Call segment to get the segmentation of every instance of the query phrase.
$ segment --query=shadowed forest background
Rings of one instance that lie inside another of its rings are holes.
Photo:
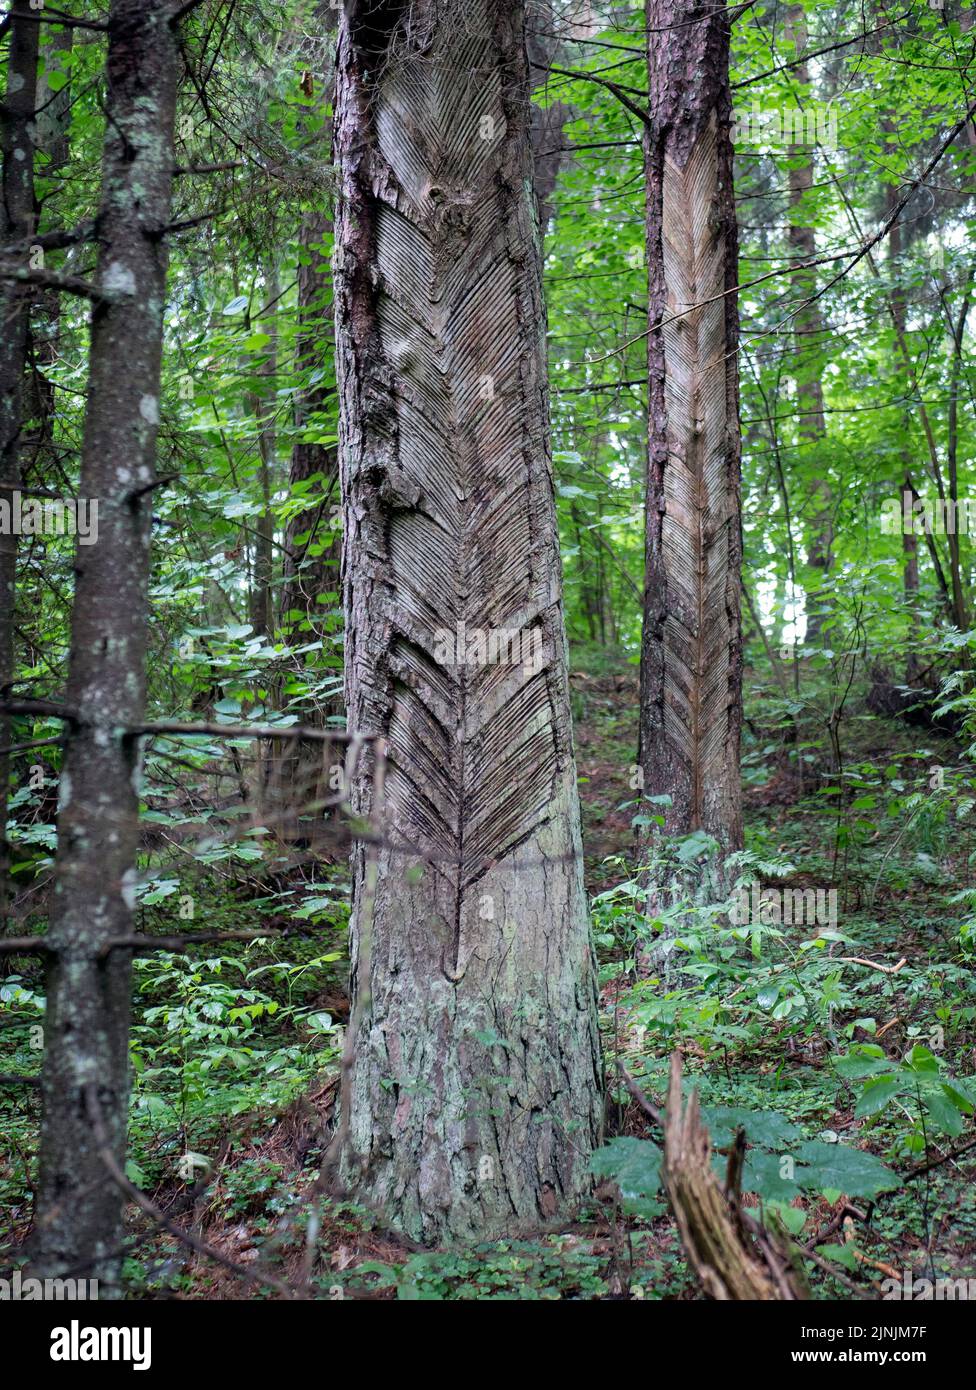
[[[976,842],[974,221],[976,34],[969,5],[565,1],[323,5],[310,0],[74,3],[4,5],[0,278],[0,791],[7,798],[0,887],[0,1270],[99,1280],[104,1294],[146,1299],[880,1299],[913,1279],[975,1279]]]

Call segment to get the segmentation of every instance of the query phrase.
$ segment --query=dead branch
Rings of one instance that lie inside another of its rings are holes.
[[[804,1298],[788,1256],[773,1237],[742,1208],[737,1183],[741,1164],[730,1162],[730,1191],[723,1193],[712,1167],[712,1149],[708,1133],[701,1121],[696,1089],[685,1107],[681,1092],[682,1058],[680,1052],[672,1054],[662,1175],[687,1258],[707,1295],[719,1301],[780,1301]]]

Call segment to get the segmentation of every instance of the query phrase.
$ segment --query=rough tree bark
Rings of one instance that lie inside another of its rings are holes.
[[[151,517],[166,269],[165,230],[170,217],[174,114],[180,52],[170,19],[174,3],[114,0],[110,10],[107,62],[107,129],[98,230],[97,284],[107,297],[93,307],[88,395],[79,493],[99,502],[97,544],[78,549],[67,699],[78,715],[69,735],[61,781],[56,874],[48,937],[53,948],[47,988],[40,1171],[34,1242],[34,1262],[46,1273],[72,1271],[99,1279],[106,1293],[116,1288],[120,1264],[121,1200],[98,1152],[90,1121],[90,1095],[96,1096],[117,1161],[123,1164],[128,1100],[128,1032],[131,960],[128,952],[105,952],[108,941],[131,933],[132,887],[138,835],[138,763],[136,742],[125,730],[143,722]]]
[[[729,18],[723,6],[647,0],[649,117],[645,132],[649,298],[649,406],[644,617],[641,660],[640,761],[645,796],[671,795],[664,830],[679,835],[702,829],[719,843],[719,853],[706,858],[699,884],[710,894],[723,889],[722,855],[742,845],[739,757],[741,698],[740,570],[741,556],[737,351],[737,240],[733,193],[728,72]]]
[[[384,842],[376,852],[375,912],[368,911],[365,847],[354,853],[353,1016],[361,1019],[350,1091],[347,1179],[415,1239],[446,1240],[537,1228],[562,1217],[587,1185],[588,1154],[600,1128],[601,1078],[593,968],[582,869],[548,425],[540,255],[532,211],[527,68],[520,0],[417,0],[408,7],[354,0],[344,12],[339,47],[336,140],[340,179],[336,264],[348,718],[352,730],[386,735],[389,745]],[[482,663],[466,640],[450,650],[459,622],[482,634],[507,632],[538,660]],[[356,808],[370,810],[369,775],[353,789]]]
[[[0,140],[2,144],[2,204],[0,208],[0,239],[5,247],[19,244],[23,264],[28,264],[28,242],[34,227],[34,137],[40,27],[25,0],[11,7],[5,93],[0,115]],[[31,286],[10,280],[0,282],[0,500],[11,504],[21,482],[20,449],[22,440],[29,311],[32,295]],[[18,538],[12,531],[0,527],[0,698],[7,694],[14,675],[15,596]],[[6,833],[10,756],[0,751],[0,932],[6,932],[10,857]],[[10,721],[0,717],[0,750],[12,743]]]

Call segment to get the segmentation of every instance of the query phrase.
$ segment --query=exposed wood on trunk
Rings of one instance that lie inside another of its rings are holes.
[[[340,383],[348,713],[351,727],[389,737],[385,844],[380,848],[371,944],[359,930],[366,869],[364,851],[354,855],[354,1006],[367,1010],[352,1081],[350,1180],[410,1236],[439,1240],[530,1230],[561,1219],[588,1184],[587,1159],[599,1125],[601,1087],[592,959],[583,882],[548,425],[540,258],[532,212],[527,69],[521,3],[479,0],[461,10],[448,0],[418,0],[401,26],[399,5],[350,4],[342,21],[335,146],[340,168],[336,293]],[[508,635],[520,655],[484,662],[458,631]],[[359,811],[369,810],[368,780],[353,789]]]
[[[34,1240],[35,1265],[45,1273],[82,1271],[100,1281],[104,1294],[116,1290],[120,1267],[121,1197],[107,1175],[82,1099],[93,1083],[116,1161],[124,1165],[128,1098],[128,1030],[132,959],[125,950],[103,955],[106,940],[131,934],[139,788],[137,743],[123,731],[143,722],[151,517],[160,393],[160,367],[166,270],[165,230],[170,220],[174,115],[180,56],[176,36],[168,21],[173,5],[135,0],[112,0],[107,61],[107,129],[99,221],[98,285],[114,295],[94,308],[91,327],[90,380],[79,493],[99,502],[97,544],[78,549],[67,699],[79,716],[69,729],[60,789],[57,862],[48,938],[55,951],[48,969],[39,1190]]]
[[[679,6],[672,0],[647,0],[650,121],[645,131],[649,304],[649,404],[644,616],[641,663],[640,759],[646,795],[671,794],[665,831],[677,834],[703,829],[727,852],[741,846],[741,802],[738,764],[741,711],[739,431],[737,365],[736,248],[728,76],[728,17],[710,5]]]

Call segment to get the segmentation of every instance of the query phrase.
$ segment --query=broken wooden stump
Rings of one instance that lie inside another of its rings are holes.
[[[708,1132],[701,1121],[697,1089],[684,1106],[681,1092],[682,1058],[680,1052],[672,1054],[662,1170],[664,1185],[677,1222],[688,1261],[708,1296],[719,1301],[794,1300],[806,1297],[786,1250],[742,1205],[739,1186],[744,1155],[744,1137],[740,1131],[729,1157],[729,1178],[724,1192],[712,1167],[712,1149]]]

